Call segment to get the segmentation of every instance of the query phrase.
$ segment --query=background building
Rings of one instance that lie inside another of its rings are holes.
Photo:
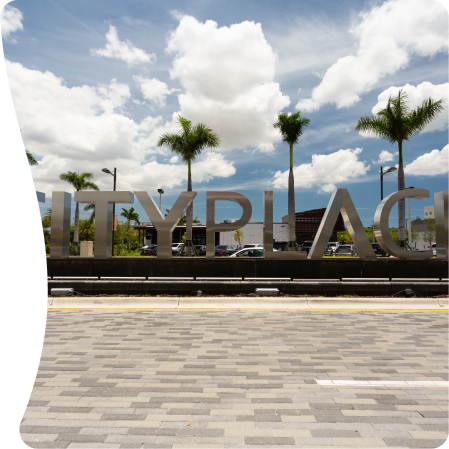
[[[263,244],[263,222],[247,223],[241,230],[244,234],[243,245],[248,244]],[[281,223],[273,223],[273,237],[275,242],[287,242],[287,232],[288,228],[287,224]],[[234,235],[235,231],[229,231],[227,232],[220,232],[219,243],[221,245],[237,245],[237,243],[234,239]]]
[[[435,210],[434,205],[430,205],[432,206],[428,206],[424,207],[424,218],[435,218]]]
[[[301,244],[305,241],[309,241],[314,239],[316,235],[324,215],[326,208],[319,209],[316,209],[295,213],[295,227],[296,241]],[[337,232],[345,231],[344,221],[340,212],[334,226],[332,234],[329,241],[337,242]],[[288,215],[282,217],[282,223],[288,223]]]

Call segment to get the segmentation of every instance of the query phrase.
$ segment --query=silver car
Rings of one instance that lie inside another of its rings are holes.
[[[240,250],[229,256],[231,258],[252,258],[256,257],[257,258],[261,257],[260,258],[264,257],[264,251],[263,247],[259,247],[255,248],[249,248]]]
[[[354,245],[341,245],[336,249],[335,254],[335,256],[356,256],[357,254],[357,252]]]

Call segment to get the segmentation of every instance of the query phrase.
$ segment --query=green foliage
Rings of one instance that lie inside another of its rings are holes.
[[[114,244],[117,245],[117,255],[120,255],[120,251],[122,251],[126,248],[127,252],[140,246],[139,236],[138,232],[131,226],[129,222],[123,222],[121,221],[117,223],[117,229],[114,233]]]
[[[132,221],[137,222],[135,223],[140,224],[139,218],[139,214],[135,212],[135,211],[134,207],[132,207],[128,210],[122,207],[122,211],[121,216],[123,216],[128,222],[129,223]]]
[[[429,218],[422,220],[426,223],[426,227],[422,235],[423,240],[430,245],[434,242],[435,238],[435,220],[431,218]]]
[[[390,96],[386,107],[378,111],[375,116],[363,116],[358,121],[355,129],[358,131],[374,133],[377,137],[385,139],[392,143],[401,142],[410,138],[417,134],[441,112],[444,110],[444,98],[436,101],[430,98],[423,101],[421,105],[411,111],[406,102],[408,95],[400,89],[397,96]]]
[[[68,172],[60,175],[60,179],[67,182],[73,186],[77,191],[86,190],[99,190],[98,186],[94,183],[90,181],[94,176],[92,173],[86,172],[81,173],[81,176],[79,173],[73,172],[68,171]]]
[[[181,129],[178,133],[167,133],[162,135],[159,140],[157,146],[160,147],[166,147],[176,154],[179,154],[184,162],[189,164],[195,160],[196,156],[200,154],[205,148],[217,148],[220,144],[220,137],[204,124],[202,123],[192,126],[192,122],[178,115],[178,123]]]
[[[282,136],[282,141],[292,146],[298,143],[298,138],[302,135],[304,130],[308,125],[310,123],[310,119],[306,118],[301,118],[299,110],[298,112],[291,114],[286,113],[282,113],[278,115],[278,121],[272,125],[274,128],[279,130]]]
[[[337,240],[341,243],[350,243],[352,240],[348,230],[344,230],[346,231],[337,232]]]
[[[95,224],[89,219],[80,219],[79,222],[79,233],[80,241],[86,241],[93,240],[95,231]]]
[[[237,242],[239,247],[242,247],[243,245],[243,240],[245,236],[242,230],[241,229],[237,229],[234,234],[234,241]]]
[[[185,234],[183,234],[181,239],[181,243],[185,243],[186,241],[186,232],[183,233]]]
[[[32,154],[32,153],[27,150],[25,150],[26,152],[27,159],[30,166],[35,166],[39,165],[38,163]]]

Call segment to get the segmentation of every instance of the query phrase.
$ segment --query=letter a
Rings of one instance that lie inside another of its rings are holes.
[[[338,216],[339,212],[341,212],[346,226],[351,237],[360,259],[376,259],[376,256],[357,212],[347,189],[336,189],[333,193],[330,200],[308,256],[309,259],[321,259],[323,255]]]

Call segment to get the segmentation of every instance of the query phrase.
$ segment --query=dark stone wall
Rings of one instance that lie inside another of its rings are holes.
[[[234,259],[226,258],[211,260],[203,258],[176,258],[169,260],[159,260],[149,257],[116,257],[110,259],[70,257],[68,258],[47,258],[47,269],[49,277],[58,276],[138,277],[236,277],[245,278],[250,277],[304,279],[378,278],[411,278],[416,279],[439,278],[448,278],[448,261],[432,259],[420,261],[405,260],[390,258],[380,258],[374,261],[362,260],[355,258],[324,258],[320,260],[292,260]]]

